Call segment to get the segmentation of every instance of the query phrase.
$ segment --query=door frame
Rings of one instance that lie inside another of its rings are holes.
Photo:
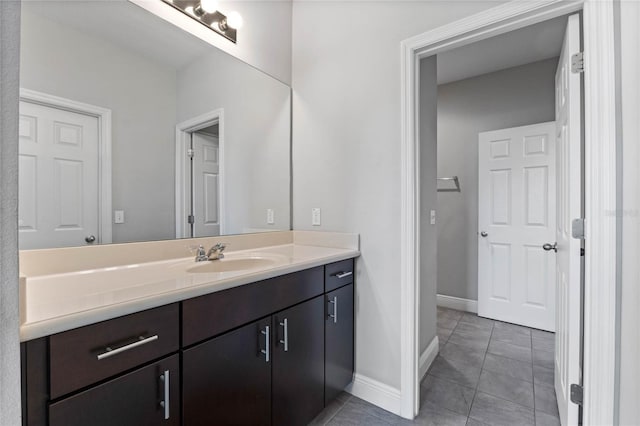
[[[103,244],[112,243],[112,119],[112,113],[110,109],[105,108],[24,88],[20,88],[19,102],[26,102],[94,117],[98,120],[98,229],[98,243]]]
[[[188,174],[190,171],[186,154],[190,141],[189,135],[192,133],[215,124],[219,125],[219,164],[220,230],[220,234],[224,236],[226,223],[224,209],[225,192],[224,153],[224,109],[220,108],[176,124],[175,145],[176,149],[175,154],[175,184],[176,238],[189,238],[186,234],[188,227],[187,217],[192,207],[190,178]]]
[[[583,11],[585,115],[585,185],[588,190],[585,194],[585,251],[583,381],[584,388],[583,421],[587,424],[612,424],[615,416],[616,398],[616,293],[617,225],[617,148],[615,70],[614,0],[543,1],[513,1],[405,40],[401,44],[401,304],[400,415],[412,419],[419,411],[419,353],[420,247],[419,116],[419,63],[422,58],[573,12]]]

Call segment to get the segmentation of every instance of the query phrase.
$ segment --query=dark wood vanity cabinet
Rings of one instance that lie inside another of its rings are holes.
[[[327,310],[325,332],[325,405],[336,398],[353,379],[354,363],[354,287],[352,283],[326,294]]]
[[[184,424],[191,426],[226,425],[304,425],[310,422],[324,407],[324,352],[323,295],[310,300],[207,341],[184,351],[183,358],[183,380]]]
[[[306,425],[352,381],[354,354],[353,259],[342,261],[218,292],[22,343],[23,381],[23,424],[28,426],[127,425]]]
[[[313,299],[273,315],[273,322],[275,329],[273,337],[272,394],[272,425],[306,425],[324,408],[324,297],[320,296]]]
[[[177,426],[181,424],[180,407],[180,378],[179,358],[177,354],[137,370],[49,405],[49,426],[131,426],[158,425]]]
[[[266,336],[261,333],[272,326],[271,317],[254,322],[183,351],[183,410],[184,425],[197,426],[222,425],[269,425],[271,418],[271,365],[261,351],[266,350],[265,340]]]

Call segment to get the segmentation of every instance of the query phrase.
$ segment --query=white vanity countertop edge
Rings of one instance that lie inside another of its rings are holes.
[[[216,279],[206,284],[157,293],[112,304],[82,310],[33,322],[24,322],[20,327],[20,341],[23,342],[126,315],[188,299],[267,279],[359,256],[360,252],[354,249],[324,248],[323,254],[298,260],[293,260],[289,263],[275,267],[251,270],[245,273],[226,278]]]

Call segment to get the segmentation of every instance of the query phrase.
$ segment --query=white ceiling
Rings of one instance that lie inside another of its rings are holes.
[[[567,17],[561,17],[467,45],[438,55],[437,64],[438,84],[443,84],[513,67],[559,56],[561,50]]]
[[[23,1],[23,10],[57,22],[91,36],[107,40],[116,45],[126,48],[158,63],[177,69],[182,67],[212,49],[212,46],[143,9],[127,1],[106,1],[84,0],[76,1],[47,0],[43,1]]]

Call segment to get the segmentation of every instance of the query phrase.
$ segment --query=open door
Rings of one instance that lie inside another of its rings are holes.
[[[192,237],[207,237],[220,235],[220,169],[219,140],[217,136],[201,132],[193,132],[192,137],[192,187],[191,192],[193,203],[193,232]]]
[[[555,386],[560,417],[562,425],[577,425],[579,420],[579,406],[571,402],[571,384],[581,384],[581,309],[582,303],[581,254],[582,242],[580,238],[575,238],[572,229],[572,220],[582,218],[583,191],[582,178],[582,118],[581,109],[582,93],[580,67],[572,66],[572,62],[581,62],[575,55],[581,51],[580,36],[580,18],[577,14],[569,17],[562,50],[556,74],[556,80],[557,184],[557,216],[556,239],[557,245],[556,278],[556,304]]]

